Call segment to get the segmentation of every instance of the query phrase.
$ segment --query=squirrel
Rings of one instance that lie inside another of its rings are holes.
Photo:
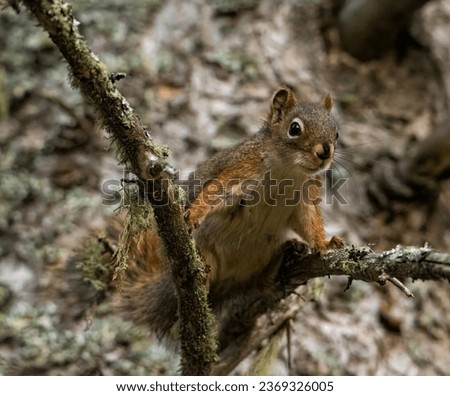
[[[305,241],[313,251],[322,253],[327,250],[342,247],[344,242],[336,235],[327,241],[319,203],[322,196],[321,174],[329,167],[332,161],[339,135],[338,126],[331,114],[332,99],[329,93],[318,103],[297,100],[293,90],[287,87],[280,87],[272,96],[269,113],[259,132],[233,147],[222,150],[199,166],[190,176],[186,186],[187,202],[185,216],[198,250],[209,272],[208,277],[209,298],[213,309],[217,315],[223,302],[235,295],[237,290],[244,293],[257,283],[265,284],[274,280],[280,265],[285,244],[294,239]],[[136,238],[131,248],[134,258],[122,286],[121,307],[134,322],[147,325],[162,339],[169,335],[177,321],[177,302],[176,291],[171,278],[169,266],[161,248],[162,243],[156,230],[149,229]]]

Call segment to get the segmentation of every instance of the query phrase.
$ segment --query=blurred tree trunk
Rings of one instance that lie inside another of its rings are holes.
[[[370,197],[382,208],[390,208],[392,200],[409,201],[420,201],[433,207],[440,191],[440,182],[450,177],[450,119],[446,119],[434,127],[434,132],[425,139],[412,144],[399,162],[382,162],[374,170],[372,182],[368,189]]]
[[[366,61],[376,58],[382,55],[387,51],[395,46],[399,34],[409,23],[413,13],[430,0],[347,0],[339,15],[339,30],[343,48],[353,56],[361,60]]]

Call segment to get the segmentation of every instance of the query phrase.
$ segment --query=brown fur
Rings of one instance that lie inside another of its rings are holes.
[[[342,241],[336,237],[326,240],[319,203],[322,193],[320,172],[327,168],[332,159],[337,137],[337,126],[330,114],[332,103],[331,96],[327,95],[321,103],[299,102],[289,88],[279,88],[272,98],[270,110],[265,124],[257,134],[233,148],[222,151],[201,165],[191,178],[193,183],[197,180],[202,187],[199,192],[188,191],[189,202],[186,211],[186,218],[205,264],[211,268],[209,275],[210,300],[216,310],[238,292],[243,294],[252,285],[263,285],[271,282],[276,274],[281,260],[281,251],[286,241],[293,238],[301,239],[309,244],[312,249],[320,252],[342,246]],[[170,278],[169,268],[160,249],[161,243],[156,231],[150,230],[134,243],[135,260],[124,287],[124,305],[132,318],[138,322],[147,324],[160,335],[166,335],[176,322],[176,294]],[[289,133],[294,122],[302,129],[298,137]],[[277,183],[270,190],[264,182],[270,171],[270,183]],[[292,203],[295,191],[300,191],[302,199]]]

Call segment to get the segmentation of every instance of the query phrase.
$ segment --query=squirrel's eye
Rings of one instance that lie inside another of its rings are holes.
[[[336,132],[336,136],[335,139],[338,140],[340,135],[339,132]]]
[[[297,118],[296,117],[290,125],[288,132],[288,137],[291,138],[296,138],[300,136],[303,131],[304,127],[303,122],[299,119]]]

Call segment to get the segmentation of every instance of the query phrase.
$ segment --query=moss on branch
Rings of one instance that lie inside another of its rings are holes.
[[[341,249],[330,251],[323,257],[317,254],[310,254],[303,244],[293,243],[286,248],[274,299],[280,303],[276,310],[272,310],[274,304],[272,300],[269,305],[262,299],[255,300],[252,305],[251,314],[248,307],[241,307],[237,315],[247,315],[246,320],[251,321],[257,321],[257,325],[239,336],[220,353],[220,361],[213,366],[212,375],[227,375],[246,357],[255,350],[259,349],[265,340],[271,337],[279,331],[289,319],[293,317],[312,297],[312,289],[305,284],[308,280],[319,277],[326,277],[332,275],[345,275],[351,279],[384,284],[388,280],[399,278],[408,278],[424,280],[445,280],[450,281],[450,254],[434,251],[429,246],[419,247],[408,247],[398,246],[388,251],[374,252],[368,247],[354,247],[347,246]],[[300,293],[302,299],[293,298]],[[395,286],[400,287],[396,283],[392,282]]]
[[[285,278],[290,280],[294,285],[303,283],[312,278],[334,275],[345,275],[357,280],[362,280],[368,282],[378,282],[383,274],[400,278],[408,278],[424,280],[450,280],[450,254],[437,252],[429,247],[398,246],[388,251],[380,252],[374,252],[368,247],[346,247],[342,249],[331,251],[323,257],[309,254],[305,255],[297,251],[297,247],[294,245],[286,250],[283,270]]]
[[[193,241],[188,232],[183,216],[182,192],[170,180],[172,170],[167,162],[168,147],[154,144],[146,126],[142,124],[127,101],[116,88],[106,66],[100,60],[90,49],[78,30],[78,22],[73,16],[71,5],[60,0],[23,0],[22,3],[27,7],[50,36],[68,63],[70,79],[72,86],[79,89],[85,98],[95,109],[101,123],[117,147],[118,160],[126,165],[146,185],[150,186],[148,198],[153,207],[158,230],[165,245],[178,295],[182,353],[182,373],[186,375],[204,375],[210,372],[211,364],[216,358],[213,319],[207,303],[206,278],[203,265],[196,251]],[[165,201],[161,204],[159,194]]]

